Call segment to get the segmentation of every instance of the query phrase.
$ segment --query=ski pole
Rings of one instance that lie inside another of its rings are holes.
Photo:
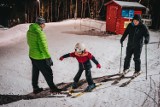
[[[145,44],[145,56],[146,68],[146,81],[147,79],[147,44]]]
[[[120,59],[120,64],[119,73],[121,73],[121,69],[122,61],[122,52],[123,44],[121,44],[121,48]]]
[[[160,43],[160,37],[159,40],[158,47],[159,49]]]

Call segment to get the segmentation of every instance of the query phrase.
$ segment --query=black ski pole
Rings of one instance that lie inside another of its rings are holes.
[[[120,64],[119,73],[121,73],[121,69],[122,61],[122,52],[123,44],[121,44],[121,48],[120,59]]]
[[[158,47],[159,49],[160,43],[160,37],[159,40]]]
[[[145,44],[145,57],[146,69],[146,81],[147,79],[147,44]]]

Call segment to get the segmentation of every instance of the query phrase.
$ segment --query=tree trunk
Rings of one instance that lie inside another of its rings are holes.
[[[48,0],[48,1],[47,5],[48,3],[47,10],[47,22],[50,22],[50,13],[49,15],[50,11],[50,0]]]
[[[72,8],[73,10],[73,4],[72,0],[70,0],[70,18],[74,17],[73,16],[73,15],[72,12],[73,14]]]
[[[57,18],[58,12],[58,8],[57,4],[58,6],[58,2],[59,1],[55,0],[54,5],[55,8],[53,9],[55,9],[54,12],[55,21],[58,21],[58,16]]]
[[[78,12],[77,14],[78,8],[77,10],[78,6],[78,0],[76,0],[76,4],[75,15],[75,19],[77,19],[77,16]]]
[[[52,4],[52,0],[50,2],[51,9],[50,7],[50,15],[51,23],[53,21],[52,16],[53,9],[51,8],[53,7]]]
[[[82,0],[82,4],[81,11],[81,18],[83,18],[83,8],[84,7],[83,3],[84,5],[83,1],[84,0]]]
[[[60,12],[61,0],[58,4],[58,9],[57,20],[59,20]]]
[[[90,0],[88,0],[88,6],[89,14],[88,12],[90,18],[91,16],[90,5]]]
[[[83,16],[85,18],[86,6],[86,0],[84,2]]]

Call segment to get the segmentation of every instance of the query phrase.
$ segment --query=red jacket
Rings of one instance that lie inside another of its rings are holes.
[[[82,54],[81,55],[76,52],[72,52],[71,54],[70,52],[70,57],[74,57],[79,61],[77,62],[83,63],[87,61],[88,60],[92,59],[93,55],[91,53],[87,52],[85,52]]]
[[[90,60],[92,60],[96,65],[99,64],[98,62],[93,55],[89,52],[85,51],[83,54],[79,54],[76,52],[69,53],[65,55],[61,56],[64,58],[71,57],[75,57],[79,63],[79,68],[82,69],[90,69],[92,66]]]

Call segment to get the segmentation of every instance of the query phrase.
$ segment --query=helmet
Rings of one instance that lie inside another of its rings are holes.
[[[39,17],[36,19],[36,23],[39,24],[44,24],[46,22],[44,18],[43,17]]]
[[[77,43],[75,46],[75,51],[79,53],[83,53],[84,52],[86,48],[84,44],[82,43]]]

